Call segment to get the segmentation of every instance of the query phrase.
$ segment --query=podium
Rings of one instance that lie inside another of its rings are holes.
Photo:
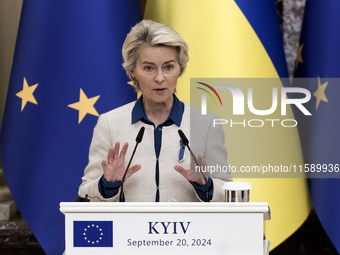
[[[65,255],[84,254],[160,254],[164,255],[197,254],[262,255],[266,253],[264,234],[264,220],[270,220],[270,211],[267,203],[242,202],[238,203],[166,203],[114,203],[96,202],[70,203],[62,202],[59,209],[65,216]]]

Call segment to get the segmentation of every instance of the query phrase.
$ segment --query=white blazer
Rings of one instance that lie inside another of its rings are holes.
[[[122,146],[126,142],[130,143],[125,159],[127,165],[135,145],[135,139],[141,127],[144,126],[145,130],[142,142],[138,146],[137,151],[130,165],[141,164],[142,168],[125,181],[124,186],[124,191],[126,202],[154,202],[157,188],[155,180],[156,158],[154,146],[154,127],[139,121],[131,125],[132,112],[135,102],[132,102],[123,106],[101,115],[95,128],[94,131],[89,153],[89,161],[82,178],[82,183],[79,188],[79,195],[83,197],[87,194],[91,201],[118,201],[119,193],[114,197],[107,199],[103,198],[99,192],[98,187],[99,180],[103,174],[103,170],[101,164],[102,160],[107,159],[108,150],[111,145],[113,147],[118,140]],[[213,127],[212,119],[217,116],[211,115],[201,116],[199,109],[184,103],[184,111],[180,127],[174,124],[170,126],[164,126],[162,130],[162,138],[161,149],[159,157],[159,180],[160,202],[176,201],[181,202],[192,202],[201,201],[197,195],[192,185],[180,174],[174,169],[174,165],[181,164],[185,169],[189,169],[191,157],[186,148],[186,157],[183,162],[178,163],[180,138],[178,134],[178,129],[181,129],[190,141],[189,145],[194,153],[202,155],[206,162],[207,166],[227,166],[227,153],[224,144],[224,134],[221,126]],[[225,201],[225,196],[222,187],[224,181],[230,181],[229,173],[221,172],[223,173],[215,173],[211,175],[214,187],[214,193],[212,201]]]

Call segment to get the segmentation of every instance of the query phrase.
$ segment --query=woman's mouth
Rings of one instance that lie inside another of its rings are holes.
[[[166,90],[166,88],[158,88],[153,90],[158,94],[163,94]]]

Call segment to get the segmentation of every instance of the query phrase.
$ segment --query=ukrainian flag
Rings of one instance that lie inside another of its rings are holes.
[[[276,8],[274,1],[230,0],[188,0],[184,1],[176,0],[169,1],[147,0],[144,19],[150,19],[170,26],[180,33],[189,46],[189,52],[190,60],[186,71],[178,83],[177,88],[179,98],[190,103],[190,78],[278,78],[287,77],[287,72]],[[249,179],[253,187],[251,194],[251,201],[269,202],[273,218],[266,224],[266,238],[271,241],[271,249],[273,249],[293,233],[301,225],[308,215],[310,206],[307,183],[304,179],[277,179]],[[279,162],[293,162],[297,165],[303,164],[301,148],[297,129],[293,128],[274,135],[254,135],[250,131],[243,140],[240,135],[226,134],[226,144],[229,164],[239,166],[244,163],[244,159],[255,164],[268,161],[275,165]]]

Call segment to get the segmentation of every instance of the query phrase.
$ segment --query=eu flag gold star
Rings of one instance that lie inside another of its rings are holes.
[[[326,82],[322,84],[321,83],[319,76],[318,78],[318,87],[316,91],[315,91],[313,95],[315,96],[317,100],[316,105],[316,109],[318,109],[320,102],[321,101],[328,102],[328,100],[325,94],[325,91],[328,84],[328,82]]]
[[[21,107],[21,111],[23,111],[24,107],[26,106],[27,102],[30,102],[37,105],[37,102],[33,94],[38,85],[39,84],[35,84],[31,86],[29,86],[25,77],[24,76],[23,86],[23,90],[22,90],[15,95],[22,99]]]
[[[303,63],[302,55],[302,51],[303,45],[302,43],[298,48],[297,53],[295,65],[295,69],[297,68],[298,64],[299,63]]]
[[[75,109],[79,111],[79,115],[78,124],[80,124],[80,123],[86,115],[86,114],[90,114],[96,116],[100,116],[94,107],[94,105],[100,96],[96,96],[91,98],[88,98],[82,89],[80,89],[80,94],[79,101],[75,103],[68,105],[68,107]]]

